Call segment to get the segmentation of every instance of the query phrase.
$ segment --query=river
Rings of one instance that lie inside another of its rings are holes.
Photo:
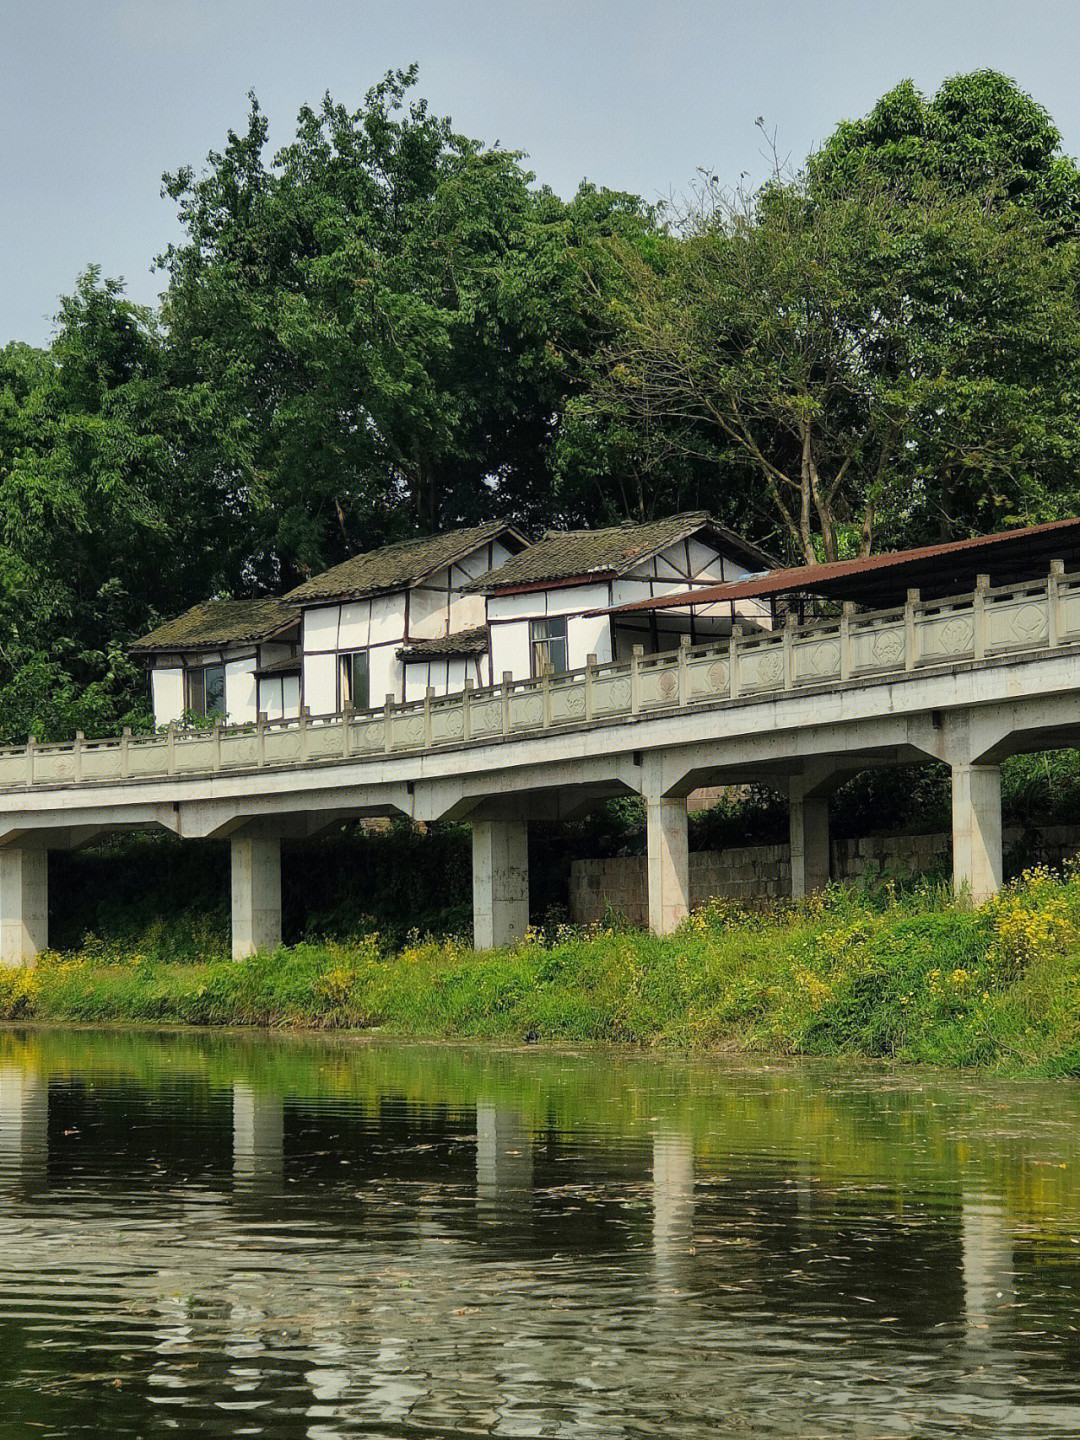
[[[1080,1087],[1070,1082],[1004,1082],[932,1072],[835,1065],[667,1060],[606,1050],[575,1053],[225,1035],[0,1031],[0,1437],[197,1435],[287,1437],[710,1437],[1077,1436],[1080,1432]]]

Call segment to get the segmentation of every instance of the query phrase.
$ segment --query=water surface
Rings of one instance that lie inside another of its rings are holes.
[[[1077,1436],[1080,1432],[1080,1088],[1070,1083],[1009,1083],[858,1067],[675,1062],[597,1051],[579,1054],[223,1037],[0,1031],[0,1437],[161,1434],[286,1437],[707,1437]]]

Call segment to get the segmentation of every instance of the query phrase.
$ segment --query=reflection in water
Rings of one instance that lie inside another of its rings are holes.
[[[702,1065],[402,1046],[53,1033],[0,1034],[0,1435],[249,1434],[269,1439],[432,1436],[768,1437],[1073,1437],[1080,1432],[1080,1163],[1073,1151],[1075,1091],[1070,1085],[999,1085],[936,1075],[809,1066]]]
[[[265,1194],[276,1192],[282,1184],[284,1172],[284,1110],[282,1098],[275,1094],[257,1091],[244,1081],[234,1081],[232,1088],[233,1104],[233,1171],[237,1188]]]
[[[0,1064],[0,1189],[13,1186],[31,1188],[44,1184],[47,1178],[48,1158],[48,1083],[30,1069]]]

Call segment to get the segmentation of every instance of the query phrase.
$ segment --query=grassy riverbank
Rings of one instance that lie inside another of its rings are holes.
[[[838,891],[803,905],[782,905],[760,914],[718,902],[691,917],[676,936],[665,939],[619,929],[534,936],[511,950],[480,955],[455,940],[419,942],[388,955],[376,936],[345,943],[306,943],[237,964],[221,956],[221,930],[215,920],[151,929],[139,944],[90,942],[79,954],[47,954],[36,970],[0,972],[0,1019],[373,1028],[408,1036],[615,1041],[698,1049],[725,1045],[766,1053],[844,1054],[1061,1074],[1080,1074],[1080,872],[1072,869],[1064,878],[1034,870],[979,910],[955,904],[941,889]]]

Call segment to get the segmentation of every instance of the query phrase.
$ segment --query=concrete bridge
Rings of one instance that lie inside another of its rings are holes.
[[[859,769],[938,760],[952,768],[954,883],[980,901],[1001,885],[1000,762],[1013,752],[1080,745],[1080,579],[1055,562],[1045,581],[994,589],[983,576],[969,595],[923,603],[912,590],[904,607],[862,615],[847,607],[834,619],[731,640],[530,680],[402,706],[389,699],[381,710],[198,731],[170,729],[159,735],[0,750],[0,963],[28,965],[47,943],[47,851],[84,845],[110,830],[162,827],[182,837],[228,837],[232,848],[233,954],[240,957],[281,942],[280,840],[309,836],[345,818],[402,814],[424,821],[459,818],[472,824],[475,939],[481,949],[514,941],[528,926],[528,824],[571,818],[608,796],[637,794],[646,801],[650,924],[659,934],[672,931],[687,911],[687,795],[699,786],[756,782],[784,790],[790,797],[793,894],[820,889],[828,877],[828,794]]]

